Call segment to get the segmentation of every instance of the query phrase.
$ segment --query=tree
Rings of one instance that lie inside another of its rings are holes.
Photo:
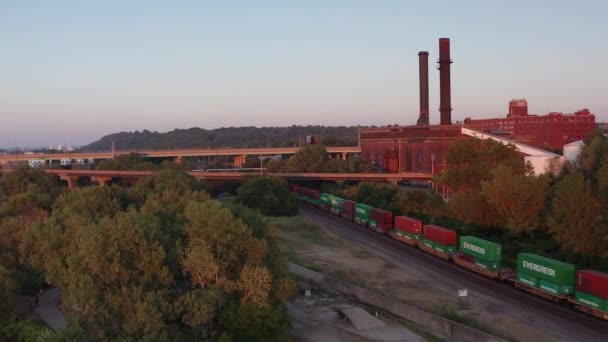
[[[449,204],[449,211],[451,217],[467,224],[475,224],[487,227],[498,227],[502,222],[495,206],[490,204],[489,200],[484,194],[477,190],[469,189],[463,189],[455,194]]]
[[[200,340],[245,336],[260,340],[271,340],[286,333],[289,323],[283,303],[294,289],[285,259],[281,256],[268,223],[258,212],[239,205],[228,208],[208,197],[195,179],[180,171],[164,170],[143,179],[130,191],[117,187],[90,187],[66,193],[54,201],[50,217],[43,216],[22,230],[23,241],[17,250],[28,265],[44,271],[44,278],[49,285],[61,287],[65,312],[70,318],[71,325],[66,339],[179,340],[194,338]],[[16,284],[10,276],[11,272],[0,264],[0,298],[10,306]],[[0,249],[21,238],[17,229],[24,215],[1,221],[0,226],[6,225],[7,238],[0,234]],[[248,331],[241,331],[242,326],[222,321],[234,313],[233,308],[246,309]],[[31,211],[10,197],[6,203],[14,203],[8,211],[17,215]]]
[[[598,256],[608,251],[604,238],[608,235],[608,230],[605,224],[601,224],[601,218],[598,201],[593,195],[591,184],[579,171],[566,176],[556,185],[552,205],[552,212],[548,222],[550,231],[563,248],[578,253],[589,256]]]
[[[254,177],[247,180],[237,191],[237,201],[251,208],[258,209],[265,215],[273,216],[294,215],[297,213],[297,205],[295,199],[288,189],[286,181],[278,178],[261,177]]]
[[[522,159],[513,145],[504,145],[498,142],[491,140],[467,139],[463,139],[457,141],[450,146],[446,155],[447,168],[436,178],[437,182],[447,185],[454,191],[458,191],[466,189],[480,189],[480,185],[482,181],[486,181],[491,179],[491,171],[500,164],[506,165],[512,169],[514,173],[523,174],[526,170]]]
[[[61,235],[42,243],[41,253],[46,257],[42,262],[48,282],[61,287],[64,306],[72,309],[76,317],[85,325],[88,332],[99,338],[115,338],[119,336],[145,336],[159,338],[166,334],[163,317],[169,304],[168,292],[171,281],[169,269],[164,264],[165,254],[160,244],[145,232],[152,230],[154,225],[158,225],[158,221],[153,218],[133,211],[119,213],[114,217],[105,217],[96,222],[74,225],[69,218],[64,222],[50,221],[38,228],[39,233],[46,231]],[[48,249],[59,249],[52,252]],[[57,227],[63,223],[64,227]]]
[[[495,208],[502,221],[507,228],[516,233],[524,231],[532,231],[540,228],[542,224],[542,213],[544,209],[548,193],[549,178],[545,175],[537,176],[528,176],[524,174],[514,174],[511,168],[501,164],[499,167],[491,171],[492,179],[481,183],[482,190],[481,193]]]
[[[401,213],[400,200],[400,191],[398,185],[387,183],[374,183],[364,182],[359,184],[355,199],[357,202],[364,203],[369,205],[398,213]]]

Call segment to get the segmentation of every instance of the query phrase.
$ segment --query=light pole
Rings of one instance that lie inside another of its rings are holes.
[[[432,179],[432,178],[434,174],[434,166],[435,154],[433,153],[432,152],[430,156],[431,162],[431,179],[432,189],[434,189],[434,183]]]

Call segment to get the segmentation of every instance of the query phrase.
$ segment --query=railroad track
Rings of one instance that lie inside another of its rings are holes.
[[[581,341],[608,341],[608,322],[556,303],[549,301],[513,287],[508,283],[498,281],[490,279],[424,252],[396,241],[385,235],[379,234],[366,228],[315,208],[300,206],[301,210],[310,217],[315,217],[323,222],[327,223],[327,227],[341,234],[341,236],[367,246],[377,244],[399,255],[415,259],[422,262],[426,268],[439,272],[446,273],[462,282],[467,283],[467,288],[493,297],[500,301],[512,304],[516,303],[520,308],[524,308],[528,311],[537,313],[563,327],[579,331],[585,335],[584,339],[577,339]]]

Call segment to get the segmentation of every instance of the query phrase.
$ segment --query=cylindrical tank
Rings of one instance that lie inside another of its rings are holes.
[[[438,60],[440,75],[440,125],[451,125],[451,84],[450,65],[452,62],[450,58],[450,42],[449,38],[440,38],[439,41],[439,62]]]
[[[581,153],[584,146],[584,142],[582,141],[576,141],[571,143],[570,143],[563,146],[563,156],[570,162],[575,162],[578,157]]]

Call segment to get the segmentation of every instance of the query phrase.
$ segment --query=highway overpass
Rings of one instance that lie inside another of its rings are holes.
[[[432,174],[425,173],[418,173],[403,172],[399,173],[264,173],[264,176],[280,177],[289,180],[312,180],[335,181],[360,181],[383,182],[394,182],[411,180],[420,181],[431,181]],[[76,187],[78,179],[82,177],[90,177],[92,181],[105,185],[112,180],[117,178],[136,179],[152,175],[155,171],[128,171],[106,170],[78,170],[46,169],[45,171],[50,174],[58,177],[68,183],[68,187],[72,189]],[[231,180],[241,180],[248,177],[259,175],[258,173],[244,172],[217,172],[189,171],[188,174],[200,180],[224,181]],[[5,173],[13,171],[10,169],[0,170],[0,172]]]
[[[214,156],[221,157],[225,156],[238,157],[244,160],[244,157],[251,155],[262,155],[266,156],[281,155],[290,155],[295,153],[301,148],[297,147],[273,147],[271,148],[230,148],[208,149],[176,149],[154,150],[128,150],[97,152],[38,153],[28,154],[8,154],[0,155],[0,164],[8,164],[21,161],[38,160],[50,161],[73,160],[93,160],[97,161],[105,159],[110,159],[116,156],[131,153],[136,153],[147,158],[169,158],[178,159],[188,157],[199,157]],[[356,146],[346,146],[344,147],[325,147],[329,154],[338,155],[344,159],[347,154],[360,153],[360,148]]]

